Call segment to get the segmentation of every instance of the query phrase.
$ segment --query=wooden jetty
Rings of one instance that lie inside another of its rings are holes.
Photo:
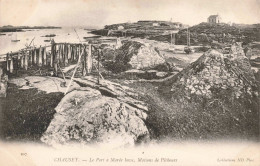
[[[31,67],[37,68],[48,67],[52,68],[57,75],[59,67],[65,67],[78,62],[82,65],[82,74],[83,76],[91,72],[93,63],[93,58],[100,59],[101,51],[98,45],[75,43],[54,43],[54,42],[50,45],[41,47],[29,47],[15,52],[11,52],[4,55],[0,55],[0,63],[2,60],[3,66],[3,70],[7,73],[15,73],[16,71],[21,69],[26,70]],[[99,71],[99,66],[95,68]],[[101,74],[98,74],[98,78],[99,76]],[[98,64],[99,65],[99,61]]]

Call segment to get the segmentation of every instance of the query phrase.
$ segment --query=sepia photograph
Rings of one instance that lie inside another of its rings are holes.
[[[260,93],[260,0],[86,0],[0,0],[0,166],[91,166],[102,165],[123,166],[127,165],[198,166],[260,166],[260,160]]]

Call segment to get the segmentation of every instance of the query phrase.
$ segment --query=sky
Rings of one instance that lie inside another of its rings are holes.
[[[251,24],[260,23],[260,0],[0,0],[0,26],[6,25],[23,26],[21,25],[36,26],[51,26],[74,27],[102,27],[109,24],[128,22],[135,22],[139,20],[160,20],[169,21],[172,17],[172,21],[192,25],[198,24],[206,21],[208,16],[214,14],[219,14],[222,18],[223,22],[230,22]]]

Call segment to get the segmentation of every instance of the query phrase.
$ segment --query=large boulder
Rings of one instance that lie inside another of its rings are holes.
[[[69,93],[64,97],[55,109],[57,113],[55,115],[48,128],[40,139],[47,144],[56,147],[60,145],[67,145],[73,143],[81,143],[82,145],[92,143],[102,143],[106,144],[111,143],[116,143],[111,145],[118,147],[119,146],[132,145],[141,138],[145,137],[149,137],[149,133],[144,121],[146,117],[143,111],[117,99],[117,98],[108,97],[103,95],[97,90],[90,88],[86,88],[83,90],[76,90]]]
[[[163,58],[155,48],[150,45],[134,41],[125,41],[123,45],[118,49],[116,49],[114,53],[115,57],[113,62],[108,62],[104,64],[108,69],[116,73],[122,72],[131,69],[140,69],[151,68],[156,66],[165,62],[164,58]]]
[[[156,49],[150,46],[146,46],[142,45],[139,49],[136,55],[135,53],[130,60],[129,64],[131,64],[132,68],[137,69],[151,68],[156,66],[157,65],[161,64],[165,62],[164,58],[156,51],[154,50]]]

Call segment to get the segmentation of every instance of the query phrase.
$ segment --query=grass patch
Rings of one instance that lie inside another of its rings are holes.
[[[4,140],[12,140],[35,141],[39,141],[42,134],[47,128],[54,115],[55,111],[54,109],[63,97],[63,93],[53,93],[47,94],[36,89],[21,90],[16,86],[10,83],[9,85],[6,98],[1,98],[0,101],[2,117],[2,136]]]
[[[162,140],[168,139],[173,140],[195,140],[233,139],[259,140],[259,122],[258,99],[254,98],[251,100],[245,100],[241,99],[233,100],[230,96],[231,92],[227,91],[220,91],[217,95],[210,99],[194,95],[189,99],[185,98],[184,91],[180,91],[172,96],[173,95],[167,95],[157,92],[157,86],[159,85],[148,83],[134,83],[129,86],[146,95],[141,98],[149,104],[149,108],[148,117],[146,121],[146,124],[150,132],[153,139]]]

